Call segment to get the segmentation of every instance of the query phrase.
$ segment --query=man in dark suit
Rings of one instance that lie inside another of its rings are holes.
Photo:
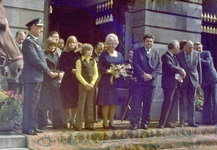
[[[154,36],[151,34],[145,34],[143,37],[143,41],[144,47],[142,47],[134,51],[133,61],[134,75],[134,76],[137,80],[137,82],[135,82],[133,93],[132,102],[132,109],[131,113],[130,122],[132,126],[131,130],[136,130],[139,124],[141,112],[141,108],[142,109],[142,113],[141,128],[144,129],[148,129],[148,125],[150,121],[150,110],[153,96],[153,92],[156,85],[156,80],[157,76],[161,73],[161,68],[160,57],[157,51],[151,49],[153,45],[154,41]],[[143,103],[143,107],[141,107],[142,101]]]
[[[203,116],[202,120],[203,124],[207,124],[209,125],[213,124],[217,124],[217,75],[216,71],[214,67],[213,60],[210,52],[208,51],[203,51],[203,47],[201,43],[200,42],[196,42],[195,44],[194,42],[194,49],[200,53],[201,62],[202,70],[202,86],[204,93],[204,99],[203,112]]]
[[[23,123],[22,132],[25,134],[33,135],[37,135],[37,133],[42,133],[43,131],[38,129],[37,126],[37,121],[36,119],[38,103],[40,98],[41,84],[43,80],[43,73],[45,73],[49,75],[53,78],[57,77],[59,73],[54,73],[50,71],[48,67],[46,62],[42,45],[40,43],[37,38],[41,34],[43,25],[40,18],[38,18],[33,20],[26,24],[28,28],[29,32],[29,34],[24,41],[22,49],[24,62],[24,67],[22,71],[21,78],[21,82],[24,82],[24,91],[25,97],[24,95],[23,119]]]
[[[200,58],[200,54],[196,51],[192,50],[194,49],[194,45],[192,41],[188,40],[184,46],[183,50],[180,51],[177,56],[179,62],[182,69],[183,68],[186,72],[186,76],[184,80],[183,78],[183,82],[180,89],[180,126],[183,127],[185,122],[186,112],[187,110],[188,122],[189,126],[196,127],[198,126],[195,123],[195,106],[196,90],[200,83],[202,83],[201,64]]]
[[[100,122],[100,121],[98,117],[98,112],[102,112],[100,111],[101,109],[100,107],[96,105],[96,103],[98,92],[98,84],[100,80],[101,76],[99,71],[98,74],[99,75],[94,88],[95,88],[94,98],[93,102],[94,116],[94,122],[96,123]],[[104,44],[102,42],[98,42],[96,47],[95,48],[94,52],[93,50],[92,58],[96,60],[97,64],[98,63],[100,54],[104,51]],[[100,71],[100,69],[97,70]]]
[[[169,50],[161,57],[162,63],[162,82],[161,82],[164,94],[164,100],[162,105],[161,116],[159,122],[159,128],[169,127],[171,128],[175,128],[175,127],[172,123],[173,113],[174,115],[175,108],[177,108],[179,97],[179,93],[180,83],[186,75],[185,71],[181,68],[177,59],[176,56],[178,53],[180,49],[180,48],[179,44],[177,40],[173,40],[168,44],[168,48]]]

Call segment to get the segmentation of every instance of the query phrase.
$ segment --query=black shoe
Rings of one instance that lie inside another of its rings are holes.
[[[105,129],[109,129],[109,126],[105,126],[103,122],[103,128]]]
[[[189,124],[189,126],[194,127],[198,127],[198,125],[194,124]]]
[[[33,130],[37,133],[44,133],[44,131],[37,128],[36,128]]]
[[[95,120],[94,123],[99,123],[99,121],[97,120]]]
[[[138,126],[134,124],[133,124],[131,128],[131,130],[137,130]]]
[[[167,124],[166,123],[165,127],[170,128],[176,128],[176,126],[175,126],[171,123]]]
[[[23,132],[23,134],[32,135],[37,135],[39,134],[34,131],[36,130],[30,130],[26,132]]]
[[[109,123],[109,129],[116,130],[116,127],[115,127]]]
[[[184,127],[184,124],[180,124],[180,127]]]
[[[89,130],[95,130],[95,128],[93,127],[87,127],[84,129]]]
[[[157,127],[163,129],[165,127],[162,125],[160,125]]]
[[[148,125],[146,124],[141,124],[141,129],[149,129]]]

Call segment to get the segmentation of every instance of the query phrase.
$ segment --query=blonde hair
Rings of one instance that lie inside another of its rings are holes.
[[[90,50],[93,51],[93,46],[92,45],[88,43],[84,43],[82,46],[82,55],[84,56],[87,50],[88,51]]]
[[[119,42],[117,35],[116,35],[112,33],[111,33],[107,35],[105,41],[107,45],[110,40],[114,40],[118,46]]]
[[[48,38],[47,38],[44,44],[44,46],[45,52],[49,52],[49,47],[51,44],[55,44],[56,48],[54,52],[55,54],[57,49],[57,45],[56,41],[52,40],[54,39],[50,37]]]
[[[72,36],[68,37],[67,41],[63,50],[63,51],[67,52],[72,51],[76,51],[78,48],[78,41],[76,37],[75,36]],[[68,44],[71,42],[74,41],[77,43],[74,49],[72,50],[69,49]]]

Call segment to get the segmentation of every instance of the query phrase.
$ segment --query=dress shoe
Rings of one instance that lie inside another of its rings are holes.
[[[99,121],[97,120],[95,120],[94,123],[99,123]]]
[[[109,129],[109,126],[105,126],[103,122],[103,128],[105,129]]]
[[[137,130],[137,128],[138,126],[134,124],[133,124],[131,128],[131,130]]]
[[[115,127],[109,123],[109,129],[116,130],[116,127]]]
[[[141,124],[141,129],[149,129],[148,125],[146,124]]]
[[[36,128],[33,130],[37,133],[44,133],[44,131],[37,128]]]
[[[89,130],[95,130],[95,128],[93,127],[87,127],[84,129]]]
[[[176,128],[176,126],[175,126],[171,123],[167,124],[166,123],[165,127],[170,128]]]
[[[180,127],[184,127],[184,124],[180,124]]]
[[[160,125],[157,127],[163,129],[165,127],[162,125]]]
[[[23,134],[32,135],[37,135],[39,134],[34,131],[36,130],[30,130],[26,132],[23,132]]]
[[[194,127],[198,127],[198,125],[194,124],[189,124],[189,126]]]

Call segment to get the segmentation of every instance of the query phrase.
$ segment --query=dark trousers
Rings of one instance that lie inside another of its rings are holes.
[[[135,86],[133,90],[133,95],[132,99],[130,123],[136,125],[138,125],[140,120],[141,112],[142,109],[142,119],[141,124],[149,124],[150,120],[150,112],[151,106],[153,95],[154,87],[148,86],[135,85]],[[142,104],[143,101],[143,106],[141,106]]]
[[[204,98],[203,113],[203,120],[202,118],[203,123],[209,124],[216,123],[217,123],[217,83],[212,83],[214,84],[211,84],[207,86],[203,87],[204,94]]]
[[[24,97],[23,114],[23,122],[22,131],[24,132],[28,132],[28,131],[37,127],[37,119],[36,121],[37,115],[37,110],[38,104],[40,97],[41,87],[41,83],[25,83],[24,86]]]
[[[59,128],[63,126],[63,124],[61,116],[61,110],[53,110],[49,112],[52,112],[52,124],[53,128]],[[38,116],[37,114],[38,127],[44,129],[42,128],[46,128],[48,124],[47,119],[47,110],[38,110]]]
[[[185,81],[183,82],[188,82],[188,85],[184,87],[181,87],[180,92],[180,103],[179,107],[180,111],[180,124],[184,124],[185,123],[186,111],[187,111],[188,120],[188,124],[195,124],[195,103],[196,93],[196,89],[192,84],[190,80],[189,81]]]
[[[159,121],[159,125],[165,126],[166,125],[170,123],[172,123],[173,115],[175,111],[176,106],[178,105],[179,95],[179,88],[174,89],[168,88],[163,88],[164,96],[164,100],[162,106],[161,112],[161,116]]]

